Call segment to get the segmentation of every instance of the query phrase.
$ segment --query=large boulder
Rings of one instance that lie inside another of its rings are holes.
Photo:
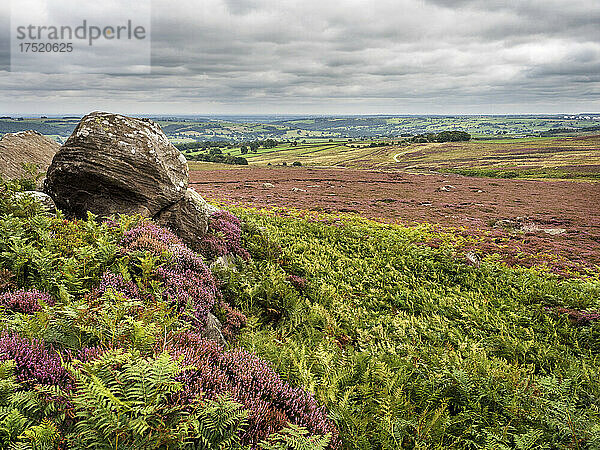
[[[82,217],[89,211],[101,217],[119,213],[140,214],[146,217],[152,217],[184,198],[188,182],[188,169],[185,157],[173,146],[157,124],[148,119],[138,119],[110,113],[94,112],[84,117],[66,142],[56,154],[48,170],[44,189],[55,201],[58,208],[75,217]]]
[[[23,132],[5,134],[0,140],[0,175],[9,178],[16,178],[28,175],[22,166],[25,164],[34,164],[39,171],[46,172],[54,156],[60,148],[59,144],[53,140],[42,135],[34,131],[21,131]]]

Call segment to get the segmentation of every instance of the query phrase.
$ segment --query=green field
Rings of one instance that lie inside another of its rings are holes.
[[[259,148],[256,153],[241,154],[239,147],[223,150],[233,156],[244,156],[251,165],[278,165],[299,162],[304,166],[325,167],[340,167],[364,169],[398,170],[421,173],[434,171],[451,172],[472,176],[484,176],[508,178],[600,179],[600,135],[582,135],[574,137],[523,138],[495,140],[474,140],[466,142],[409,144],[398,145],[398,141],[357,141],[339,140],[292,145],[281,144],[273,148]],[[380,147],[369,147],[370,142],[386,142],[390,144]]]
[[[305,166],[338,167],[426,172],[434,171],[451,172],[472,176],[522,178],[598,179],[600,175],[600,131],[581,131],[600,128],[599,115],[558,116],[466,116],[330,117],[295,119],[266,123],[212,119],[157,119],[170,140],[176,144],[204,141],[228,142],[229,146],[222,151],[232,156],[244,156],[251,165],[278,165],[298,162]],[[79,119],[0,118],[0,133],[34,129],[60,142],[64,143]],[[469,142],[408,144],[405,135],[442,132],[447,130],[465,130],[475,138]],[[241,154],[241,144],[268,138],[281,142],[274,148],[259,147],[255,153]],[[373,143],[387,143],[382,147],[369,147]],[[540,136],[553,130],[557,136]],[[189,158],[199,151],[185,151]]]

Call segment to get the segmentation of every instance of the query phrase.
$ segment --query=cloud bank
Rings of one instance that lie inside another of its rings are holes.
[[[154,114],[237,114],[266,113],[333,114],[410,114],[599,112],[600,106],[600,2],[593,0],[526,0],[514,1],[472,0],[344,0],[339,2],[272,0],[153,0],[152,5],[152,74],[145,75],[7,73],[0,62],[0,100],[6,112],[81,113],[95,109]],[[68,9],[68,0],[49,0],[54,8]],[[123,74],[132,72],[124,60]],[[0,25],[7,14],[0,9]]]

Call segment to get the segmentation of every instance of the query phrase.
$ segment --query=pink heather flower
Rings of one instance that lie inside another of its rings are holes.
[[[555,312],[561,314],[567,314],[568,317],[578,325],[584,325],[588,323],[593,321],[600,320],[600,312],[593,312],[573,309],[561,307],[558,307],[551,309]]]
[[[246,250],[242,247],[241,238],[241,223],[239,219],[232,214],[226,211],[219,211],[212,214],[209,219],[208,234],[203,237],[200,244],[203,255],[211,259],[228,254],[238,255],[247,260],[250,256]]]
[[[222,324],[222,332],[225,339],[229,341],[233,339],[242,327],[246,326],[247,317],[241,312],[234,308],[224,301],[220,299],[219,306],[224,317]]]
[[[47,294],[34,289],[32,290],[22,290],[0,294],[0,305],[13,312],[31,314],[42,309],[41,306],[42,303],[51,306],[55,304],[52,298]]]
[[[198,398],[212,398],[226,391],[236,401],[249,410],[249,425],[241,437],[244,445],[254,445],[271,434],[280,430],[290,422],[305,427],[313,434],[321,434],[332,433],[331,449],[341,448],[338,431],[327,415],[326,410],[318,405],[314,397],[301,388],[291,386],[280,378],[270,365],[253,354],[242,349],[224,350],[214,342],[206,340],[196,333],[187,332],[173,335],[166,348],[174,358],[183,357],[182,364],[194,366],[194,370],[186,370],[178,377],[184,387],[176,396],[175,401],[188,404]]]
[[[143,222],[138,226],[125,232],[120,244],[124,253],[129,253],[135,251],[148,251],[155,255],[167,258],[166,264],[156,269],[156,276],[162,283],[164,287],[162,294],[164,300],[176,305],[178,313],[187,313],[189,318],[199,327],[205,326],[207,316],[213,307],[218,293],[214,277],[202,258],[182,243],[173,233],[150,222]],[[101,295],[107,287],[111,288],[131,298],[139,298],[140,294],[135,283],[126,282],[119,276],[111,274],[105,275],[98,291]]]
[[[48,385],[56,385],[69,390],[73,384],[72,380],[67,372],[62,366],[59,354],[50,347],[46,348],[43,341],[35,339],[31,341],[14,334],[5,333],[0,335],[0,361],[14,360],[16,365],[16,374],[18,381],[33,385],[37,384]]]
[[[214,279],[210,273],[200,273],[190,270],[181,271],[159,267],[156,272],[165,287],[162,294],[164,299],[169,302],[174,303],[177,307],[178,312],[182,313],[188,311],[199,326],[205,326],[207,316],[214,304],[217,293]]]
[[[298,290],[302,292],[306,289],[307,281],[306,279],[295,275],[288,275],[287,280]]]
[[[95,293],[98,297],[102,296],[107,290],[111,290],[116,293],[119,293],[131,299],[140,299],[140,293],[136,284],[132,281],[126,281],[121,274],[117,274],[107,271],[102,276],[99,286],[96,288]]]

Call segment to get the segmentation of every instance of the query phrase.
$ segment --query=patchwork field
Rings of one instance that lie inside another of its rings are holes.
[[[414,172],[444,171],[473,176],[486,176],[502,178],[551,178],[600,179],[600,135],[588,135],[556,138],[534,138],[438,143],[394,144],[372,147],[370,143],[378,141],[351,141],[319,142],[294,145],[283,144],[271,149],[259,148],[258,152],[244,155],[251,165],[272,165],[291,164],[296,161],[306,166],[396,170]],[[242,156],[238,148],[230,151],[232,156]]]
[[[436,133],[447,130],[463,130],[478,138],[486,138],[536,136],[547,134],[555,135],[576,132],[600,130],[600,114],[582,114],[566,116],[561,114],[550,115],[511,115],[489,116],[474,115],[440,116],[291,116],[264,115],[258,116],[207,116],[151,117],[160,124],[169,138],[176,142],[195,141],[199,140],[236,142],[270,138],[281,140],[321,141],[332,138],[373,139],[389,138],[394,139],[413,134]],[[32,129],[46,135],[52,135],[58,140],[66,140],[81,117],[74,116],[56,117],[5,117],[0,117],[0,134]]]
[[[524,139],[520,140],[459,142],[438,144],[415,144],[395,158],[401,170],[417,171],[433,170],[454,172],[474,176],[489,176],[507,178],[583,178],[600,179],[600,135],[572,137]]]

